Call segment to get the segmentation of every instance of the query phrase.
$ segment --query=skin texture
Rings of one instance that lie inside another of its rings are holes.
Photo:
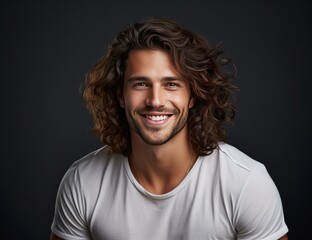
[[[189,108],[193,107],[193,100],[190,93],[190,88],[186,80],[177,72],[172,63],[171,59],[167,53],[159,50],[136,50],[130,52],[125,73],[123,94],[120,100],[120,104],[125,110],[126,115],[130,128],[130,133],[132,145],[132,150],[129,156],[130,161],[130,166],[139,183],[152,193],[157,194],[163,194],[170,191],[174,188],[182,181],[185,176],[187,171],[195,161],[196,157],[189,143],[187,133],[187,120]],[[171,150],[178,148],[182,150],[178,153]]]
[[[169,57],[165,52],[152,50],[138,50],[130,52],[125,75],[123,95],[120,102],[120,106],[124,107],[128,122],[130,126],[132,135],[137,133],[147,144],[154,145],[159,145],[164,144],[174,137],[185,127],[187,120],[188,108],[192,107],[193,102],[190,96],[190,90],[187,83],[174,68]]]

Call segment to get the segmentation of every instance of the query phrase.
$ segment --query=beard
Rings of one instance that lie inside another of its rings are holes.
[[[169,117],[174,117],[178,118],[173,126],[170,126],[170,130],[168,125],[165,130],[163,127],[158,127],[148,128],[142,124],[139,120],[134,118],[130,111],[126,111],[126,115],[129,126],[136,132],[145,143],[156,146],[161,145],[166,143],[176,136],[187,124],[188,114],[184,110],[181,112],[177,110],[157,109],[157,111],[161,113],[164,112],[169,112],[174,114]],[[146,113],[149,110],[139,110],[138,113],[142,112]],[[141,114],[136,114],[139,115]]]

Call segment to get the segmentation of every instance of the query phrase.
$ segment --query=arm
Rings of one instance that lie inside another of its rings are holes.
[[[284,221],[284,215],[281,200],[277,188],[272,180],[266,171],[262,171],[254,172],[248,180],[240,196],[240,200],[237,209],[237,219],[236,226],[239,238],[245,239],[260,238],[265,236],[270,237],[273,239],[288,240],[287,234],[288,229]]]
[[[79,175],[77,170],[75,167],[71,167],[67,172],[63,178],[58,190],[55,206],[55,210],[53,222],[51,228],[52,231],[50,239],[53,240],[60,240],[65,239],[76,236],[85,239],[89,239],[88,227],[85,220],[84,209],[85,203],[81,192]],[[54,232],[58,234],[58,236],[55,235]]]
[[[50,237],[50,240],[64,240],[58,237],[52,233]],[[283,240],[282,238],[281,240]],[[286,238],[285,240],[287,240]]]

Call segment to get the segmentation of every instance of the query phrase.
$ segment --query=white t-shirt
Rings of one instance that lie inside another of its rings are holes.
[[[104,147],[75,162],[66,173],[60,185],[57,197],[54,220],[51,229],[54,234],[64,239],[123,240],[168,240],[179,239],[198,240],[202,239],[217,240],[247,239],[252,240],[276,240],[287,233],[288,229],[284,221],[282,203],[277,189],[264,166],[228,144],[222,143],[211,155],[198,158],[192,169],[180,184],[174,190],[162,195],[157,195],[147,192],[136,180],[131,172],[127,158],[121,155],[109,155]]]

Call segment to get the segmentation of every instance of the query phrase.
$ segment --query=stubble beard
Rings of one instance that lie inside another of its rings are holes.
[[[165,133],[161,133],[162,129],[161,128],[157,129],[153,129],[151,134],[146,133],[145,134],[143,129],[138,121],[134,119],[130,112],[126,112],[126,115],[130,128],[133,128],[134,130],[142,140],[146,143],[150,145],[156,146],[161,145],[166,143],[176,136],[186,125],[187,123],[188,115],[182,111],[180,115],[181,116],[181,117],[172,128],[170,132]],[[174,116],[176,116],[180,114],[174,114]]]

